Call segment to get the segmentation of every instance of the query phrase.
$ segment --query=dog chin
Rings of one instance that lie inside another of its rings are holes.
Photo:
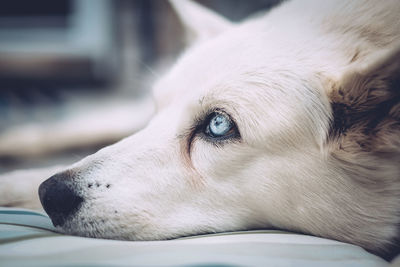
[[[56,231],[61,234],[77,236],[83,237],[94,238],[117,240],[138,241],[146,241],[163,240],[175,238],[171,236],[165,236],[161,234],[157,234],[157,231],[150,232],[144,231],[139,231],[139,226],[137,231],[126,225],[119,225],[106,219],[97,218],[97,220],[93,220],[93,218],[72,218],[64,222],[63,226],[56,226]]]
[[[57,226],[56,229],[59,233],[67,235],[71,235],[83,237],[94,238],[108,239],[119,240],[139,240],[133,236],[135,235],[129,235],[127,236],[117,232],[117,229],[108,228],[107,226],[100,223],[89,222],[87,223],[85,222],[77,224],[69,222],[67,222],[62,226]]]

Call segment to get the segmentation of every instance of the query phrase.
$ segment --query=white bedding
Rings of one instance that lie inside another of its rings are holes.
[[[191,237],[165,241],[145,241],[140,242],[97,239],[61,235],[54,232],[50,219],[44,214],[28,210],[4,208],[0,208],[0,266],[192,266],[312,266],[388,266],[387,262],[357,246],[326,239],[274,230],[238,232]]]

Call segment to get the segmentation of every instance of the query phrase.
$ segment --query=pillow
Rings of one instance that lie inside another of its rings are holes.
[[[71,236],[56,233],[48,216],[43,213],[24,209],[0,208],[0,266],[7,266],[153,266],[288,266],[388,266],[387,262],[357,246],[322,238],[274,230],[231,232],[227,233],[196,236],[164,241],[123,241],[99,239]]]

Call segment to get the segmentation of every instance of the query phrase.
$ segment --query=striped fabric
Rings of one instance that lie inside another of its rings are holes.
[[[331,240],[279,231],[259,231],[237,232],[182,238],[168,241],[145,241],[139,242],[96,239],[62,235],[55,232],[50,220],[45,214],[33,211],[20,209],[0,208],[0,266],[192,266],[312,266],[388,266],[386,262],[356,246]]]

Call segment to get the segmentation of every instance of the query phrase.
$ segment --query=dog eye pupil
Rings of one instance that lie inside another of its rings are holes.
[[[217,137],[223,136],[224,135],[230,131],[232,127],[232,124],[230,120],[226,115],[220,114],[216,114],[210,121],[209,126],[209,130],[211,135]]]

